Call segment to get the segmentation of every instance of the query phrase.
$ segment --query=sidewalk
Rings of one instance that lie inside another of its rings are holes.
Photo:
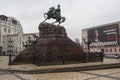
[[[17,70],[21,71],[19,70],[26,71],[31,71],[35,70],[33,71],[42,70],[42,71],[45,70],[62,69],[72,68],[81,67],[93,66],[102,65],[109,64],[107,65],[111,64],[120,63],[120,59],[104,59],[104,61],[102,62],[96,62],[86,63],[72,64],[58,65],[43,66],[37,66],[33,64],[29,64],[17,65],[10,65],[9,67],[8,62],[8,57],[6,56],[0,56],[0,69],[5,70]]]

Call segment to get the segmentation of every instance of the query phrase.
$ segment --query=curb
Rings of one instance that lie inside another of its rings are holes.
[[[18,73],[29,74],[33,74],[46,73],[52,73],[65,72],[74,72],[75,71],[76,72],[81,71],[94,70],[107,69],[120,68],[120,63],[115,63],[113,64],[106,64],[100,65],[86,66],[78,67],[74,67],[70,68],[72,67],[62,68],[58,68],[50,69],[46,69],[40,70],[42,69],[27,70],[21,70],[7,69],[0,69],[0,71],[4,71],[14,73]]]

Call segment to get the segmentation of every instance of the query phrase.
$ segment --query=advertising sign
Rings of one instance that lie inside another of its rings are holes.
[[[119,37],[118,39],[119,31],[118,24],[113,24],[115,25],[103,26],[89,29],[88,30],[87,34],[88,32],[88,39],[90,39],[92,41],[91,46],[102,46],[113,45],[117,45],[119,40],[118,41]]]

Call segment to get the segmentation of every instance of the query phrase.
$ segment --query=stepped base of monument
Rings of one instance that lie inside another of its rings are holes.
[[[81,46],[70,39],[67,35],[65,28],[62,26],[55,25],[47,23],[41,23],[39,26],[39,39],[38,37],[35,43],[30,45],[15,58],[14,62],[17,63],[21,62],[25,63],[23,62],[28,62],[33,63],[37,65],[56,64],[65,64],[73,62],[82,62],[84,59],[84,54],[83,50]]]

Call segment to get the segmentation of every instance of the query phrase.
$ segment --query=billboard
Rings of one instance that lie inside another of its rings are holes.
[[[104,26],[92,28],[87,30],[88,38],[89,39],[92,41],[91,46],[102,46],[113,45],[117,45],[119,41],[118,39],[120,39],[118,37],[119,33],[119,29],[118,24],[112,24],[114,25]]]

